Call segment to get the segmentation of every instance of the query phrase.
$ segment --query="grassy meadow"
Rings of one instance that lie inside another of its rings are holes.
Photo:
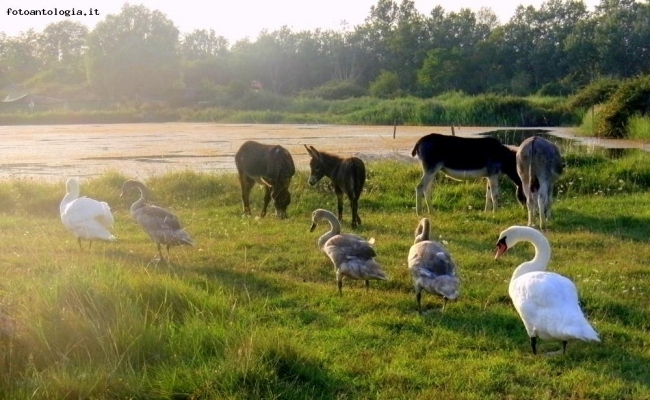
[[[571,278],[577,285],[584,310],[603,343],[569,343],[567,355],[533,356],[526,332],[507,294],[508,283],[515,266],[533,257],[533,246],[522,243],[495,262],[495,244],[502,229],[526,222],[526,212],[514,201],[514,187],[504,180],[497,213],[484,213],[484,183],[457,182],[438,176],[430,203],[433,235],[446,243],[459,268],[462,296],[441,313],[442,299],[423,294],[424,315],[418,315],[406,259],[418,218],[414,211],[414,189],[421,175],[418,163],[374,162],[367,165],[369,179],[360,203],[361,236],[376,238],[377,259],[391,278],[385,282],[372,281],[367,293],[361,281],[344,281],[343,296],[338,296],[332,264],[316,247],[316,239],[329,228],[323,225],[309,233],[311,211],[317,208],[336,209],[335,197],[324,179],[315,189],[307,185],[307,171],[299,171],[293,181],[289,219],[242,217],[236,174],[173,173],[147,179],[155,203],[177,212],[197,246],[171,248],[171,266],[153,261],[157,249],[129,216],[128,208],[137,196],[118,197],[126,176],[117,171],[81,181],[81,194],[109,202],[115,215],[117,242],[80,246],[59,220],[58,205],[65,192],[64,181],[52,184],[18,180],[0,182],[0,269],[0,398],[197,399],[411,398],[416,399],[650,399],[650,155],[636,152],[613,160],[600,154],[572,153],[566,156],[567,168],[558,185],[553,221],[546,233],[552,247],[551,270]],[[263,194],[257,187],[252,193],[254,213],[259,213]],[[541,354],[562,348],[560,343],[540,341]],[[343,229],[350,232],[349,205],[345,203]]]

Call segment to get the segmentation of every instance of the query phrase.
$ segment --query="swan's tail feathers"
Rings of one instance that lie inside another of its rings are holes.
[[[570,340],[578,340],[590,342],[601,342],[598,334],[589,323],[586,318],[580,318],[577,315],[576,318],[564,325],[564,329],[560,333],[559,337],[564,337]]]
[[[601,341],[597,332],[587,323],[586,323],[581,331],[576,337],[576,338],[580,340],[587,341],[599,342]]]
[[[179,244],[183,245],[187,245],[194,246],[195,244],[191,238],[190,237],[188,233],[183,230],[180,230],[176,232],[176,238]]]
[[[443,275],[436,278],[433,284],[435,292],[446,298],[450,300],[454,300],[459,296],[460,292],[459,287],[461,282],[455,276],[447,275]]]
[[[370,260],[366,263],[367,271],[367,275],[368,275],[370,279],[384,280],[388,280],[388,278],[384,271],[382,270],[380,265],[376,262],[374,260]]]
[[[193,246],[196,244],[188,237],[188,238],[181,239],[181,243],[186,245]]]

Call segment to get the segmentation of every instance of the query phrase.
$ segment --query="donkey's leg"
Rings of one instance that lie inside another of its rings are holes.
[[[491,193],[491,188],[489,178],[487,178],[486,181],[486,188],[485,201],[484,212],[487,212],[488,210],[489,205],[491,201],[492,196]]]
[[[424,201],[427,207],[427,212],[430,213],[429,205],[427,200],[430,196],[431,188],[434,177],[439,168],[427,171],[426,168],[423,172],[423,175],[420,182],[416,188],[416,214],[421,214],[422,210],[422,201]]]
[[[538,195],[538,207],[540,223],[540,230],[544,228],[544,222],[545,222],[548,209],[548,185],[540,181],[540,185]]]
[[[353,196],[349,196],[349,198],[351,206],[352,216],[352,227],[355,228],[359,225],[361,225],[361,220],[359,216],[358,215],[358,197]]]
[[[244,214],[248,215],[252,214],[251,213],[249,201],[250,195],[251,190],[255,184],[255,180],[249,177],[242,173],[239,174],[240,181],[242,202],[243,206]]]
[[[548,185],[548,196],[546,202],[546,221],[547,223],[550,218],[551,220],[551,207],[553,204],[553,185]]]
[[[492,203],[492,211],[495,212],[497,208],[499,189],[499,184],[498,180],[499,178],[498,174],[487,176],[487,181],[486,200],[484,212],[488,212],[489,199]]]
[[[534,215],[534,210],[535,202],[534,198],[537,195],[531,191],[531,187],[528,183],[529,180],[527,175],[522,175],[522,190],[526,200],[526,207],[528,218],[528,226],[532,226]]]
[[[338,218],[340,222],[342,220],[343,202],[343,192],[339,185],[335,184],[334,185],[334,190],[337,198],[337,202]]]
[[[535,213],[537,200],[537,193],[535,193],[528,191],[526,196],[527,198],[526,204],[528,212],[528,226],[533,226],[533,222],[535,217]]]
[[[264,185],[265,193],[263,207],[260,217],[265,217],[267,213],[267,209],[271,199],[271,193],[272,189],[269,185]]]
[[[551,218],[551,209],[553,201],[553,187],[554,181],[553,183],[549,182],[547,193],[546,213],[545,214],[546,221],[548,224],[548,222]]]

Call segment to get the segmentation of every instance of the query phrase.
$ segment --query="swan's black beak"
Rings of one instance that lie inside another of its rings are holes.
[[[506,237],[502,237],[497,243],[497,251],[495,257],[495,259],[499,258],[502,255],[507,251],[508,247],[506,243]]]
[[[315,222],[312,222],[312,224],[310,228],[310,232],[313,232],[315,229],[317,225]]]

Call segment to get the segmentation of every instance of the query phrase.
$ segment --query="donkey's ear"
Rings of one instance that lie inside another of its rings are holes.
[[[311,157],[315,157],[314,156],[310,148],[305,144],[304,145],[304,146],[308,153]]]
[[[310,155],[311,153],[314,158],[320,158],[320,155],[318,151],[312,146],[310,146]]]

